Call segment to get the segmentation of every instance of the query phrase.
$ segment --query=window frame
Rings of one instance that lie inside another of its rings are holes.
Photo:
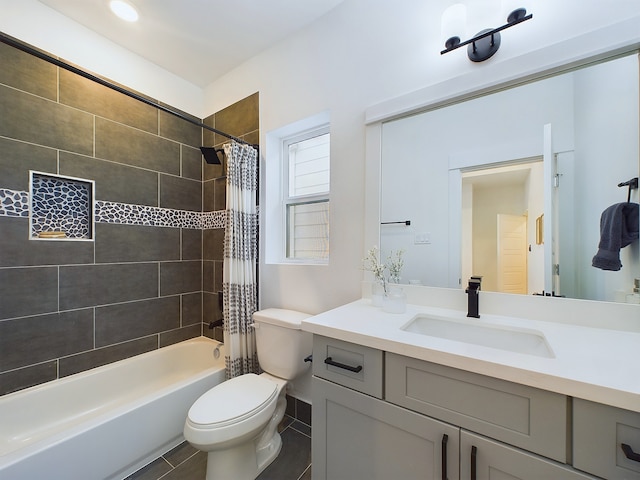
[[[304,257],[298,258],[290,256],[292,232],[290,218],[290,208],[293,206],[327,202],[328,208],[330,208],[330,203],[331,185],[329,180],[328,188],[327,192],[293,196],[290,195],[290,185],[291,177],[289,151],[290,145],[321,136],[329,135],[329,148],[331,148],[331,136],[329,124],[324,124],[283,138],[281,143],[282,175],[281,181],[282,201],[282,211],[281,211],[283,222],[282,226],[283,230],[282,235],[282,256],[284,263],[297,264],[311,264],[328,265],[330,256],[330,249],[327,256],[318,258],[312,257]],[[330,174],[331,155],[329,153],[329,162],[328,169]],[[329,233],[327,237],[329,241]]]

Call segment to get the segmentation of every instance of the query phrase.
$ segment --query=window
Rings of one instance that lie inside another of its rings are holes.
[[[285,246],[286,258],[290,260],[307,260],[327,262],[329,254],[329,202],[330,180],[330,135],[327,127],[284,139],[283,140],[283,162],[285,178],[283,192],[286,223]]]

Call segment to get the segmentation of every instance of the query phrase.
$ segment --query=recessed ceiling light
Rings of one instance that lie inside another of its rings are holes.
[[[138,20],[139,16],[137,11],[133,5],[123,0],[111,0],[109,4],[111,9],[113,13],[123,20],[130,22],[134,22]]]

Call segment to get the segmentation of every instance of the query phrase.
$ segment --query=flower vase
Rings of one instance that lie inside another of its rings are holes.
[[[384,303],[385,291],[385,285],[383,280],[377,280],[372,283],[372,287],[371,296],[372,305],[378,307],[382,307]]]
[[[401,287],[397,284],[388,284],[386,293],[384,299],[383,307],[383,311],[389,313],[405,313],[406,309],[406,295]]]

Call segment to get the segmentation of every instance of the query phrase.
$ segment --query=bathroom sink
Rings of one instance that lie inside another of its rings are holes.
[[[554,354],[548,344],[544,335],[540,332],[528,329],[494,324],[482,323],[475,321],[454,320],[442,316],[419,314],[401,328],[405,331],[460,342],[531,355],[553,358]]]

